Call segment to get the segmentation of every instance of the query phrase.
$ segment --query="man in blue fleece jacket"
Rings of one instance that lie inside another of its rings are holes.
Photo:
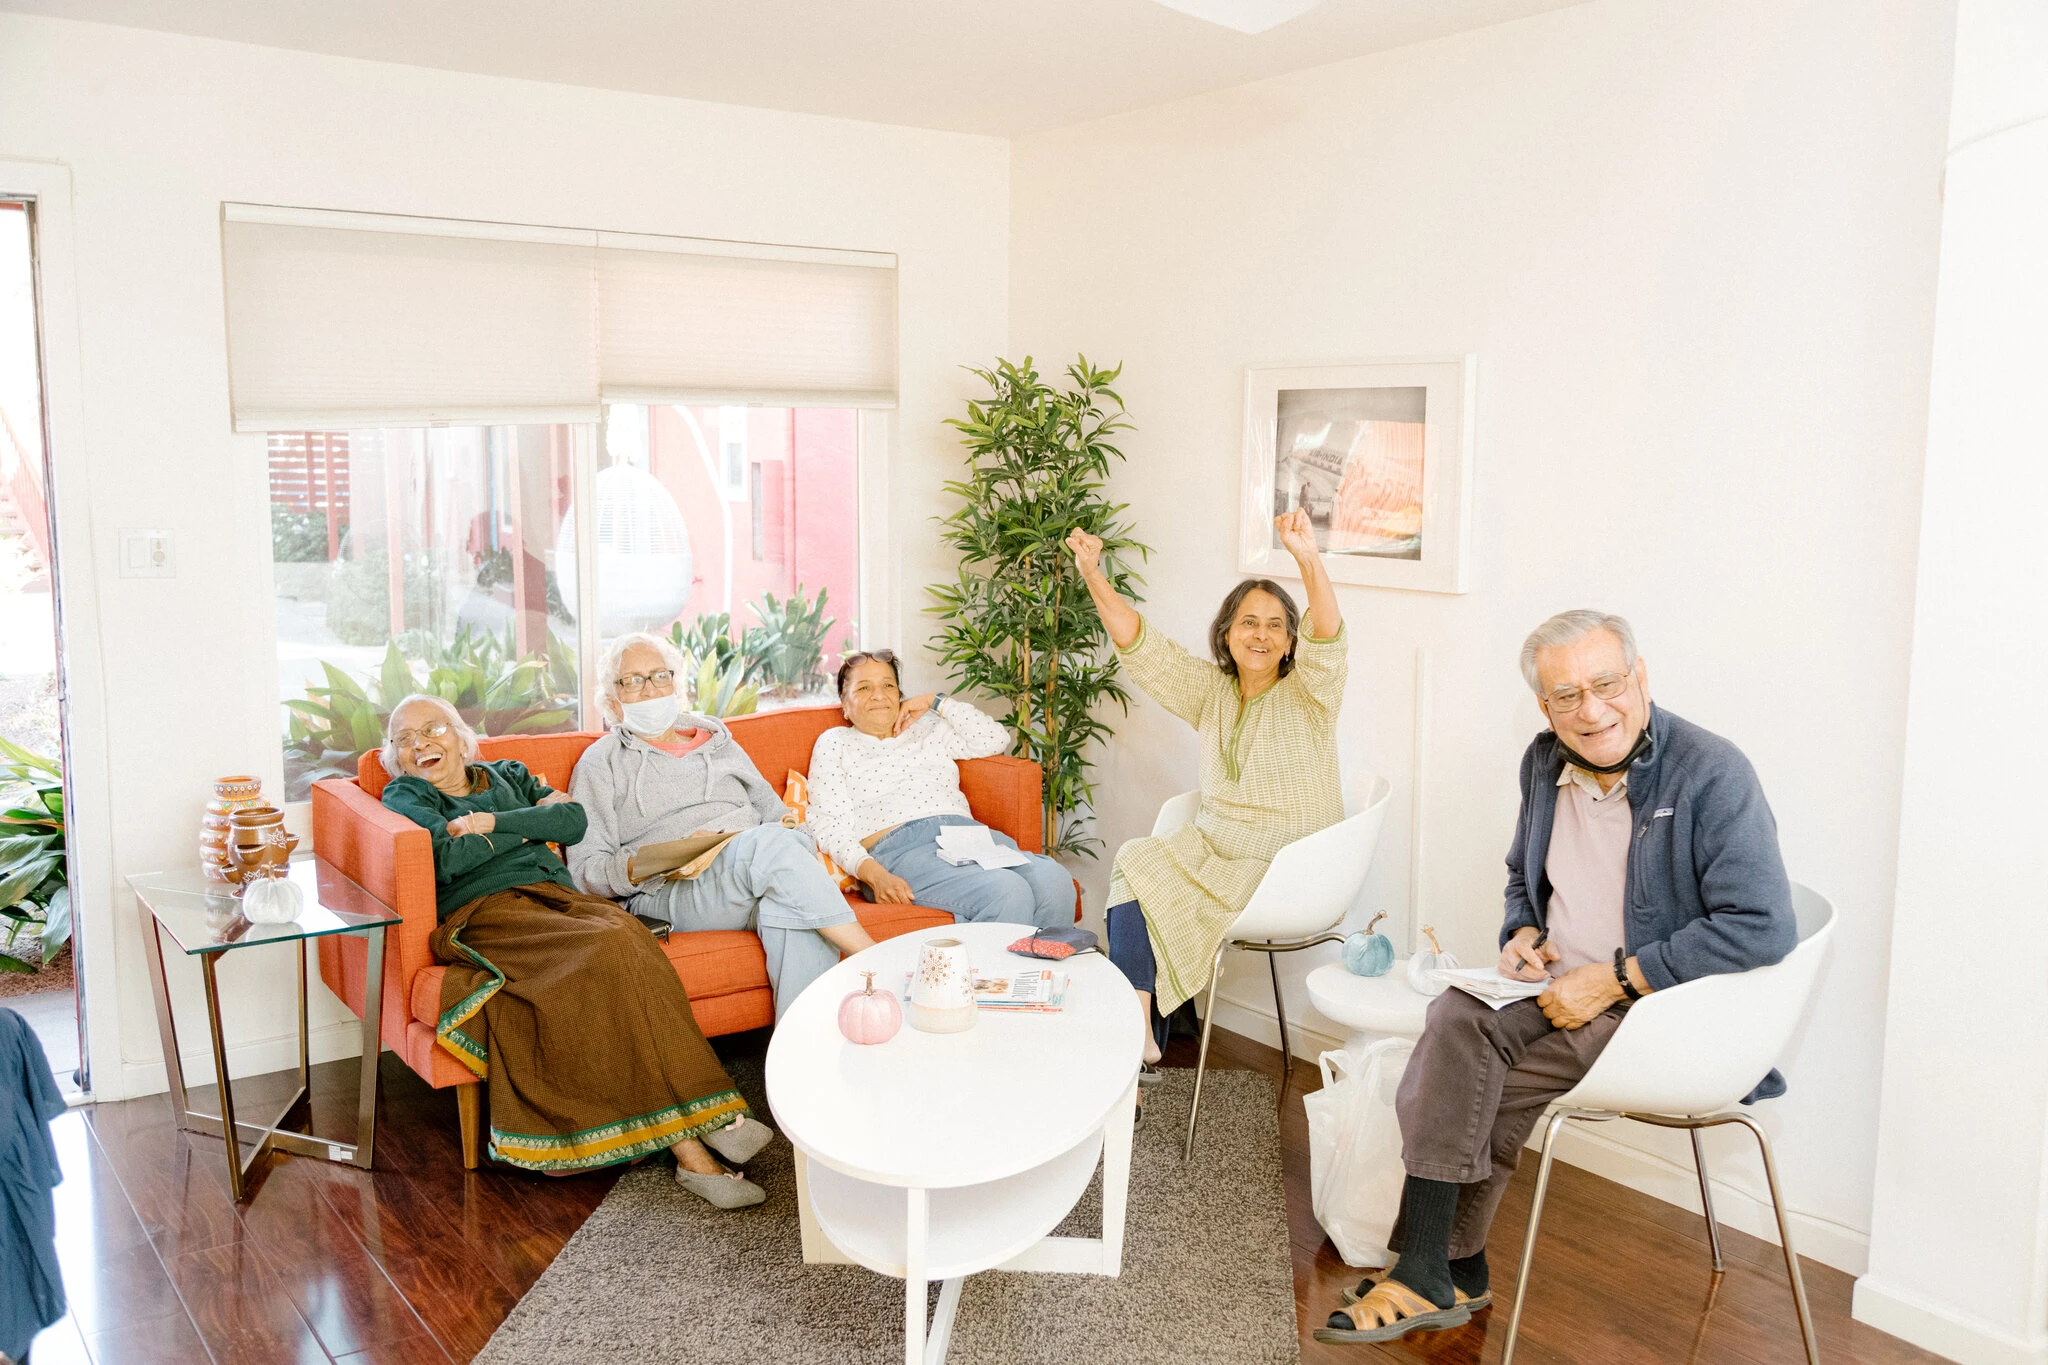
[[[1484,1245],[1495,1210],[1528,1135],[1547,1104],[1579,1082],[1612,1036],[1632,1000],[1695,978],[1775,964],[1796,945],[1796,924],[1774,820],[1751,764],[1730,742],[1651,704],[1647,667],[1623,618],[1582,609],[1556,615],[1531,633],[1521,651],[1522,670],[1549,725],[1525,750],[1520,769],[1521,809],[1510,850],[1499,968],[1504,975],[1551,983],[1543,995],[1495,1010],[1461,991],[1448,991],[1435,1001],[1396,1098],[1407,1178],[1393,1242],[1399,1261],[1383,1279],[1361,1283],[1351,1306],[1333,1313],[1318,1339],[1363,1343],[1462,1324],[1490,1300]],[[1784,1080],[1774,1071],[1760,1081],[1749,1100],[1783,1094]]]

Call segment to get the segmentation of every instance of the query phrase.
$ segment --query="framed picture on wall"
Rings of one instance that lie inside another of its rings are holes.
[[[1304,367],[1252,367],[1247,370],[1239,570],[1250,575],[1293,576],[1293,563],[1279,543],[1272,519],[1299,506],[1306,508],[1334,582],[1447,593],[1467,592],[1477,357],[1471,355]]]

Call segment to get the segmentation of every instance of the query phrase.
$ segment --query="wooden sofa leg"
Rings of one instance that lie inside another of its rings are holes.
[[[455,1086],[458,1107],[463,1165],[465,1170],[476,1170],[480,1164],[481,1148],[481,1132],[482,1084],[471,1083]]]

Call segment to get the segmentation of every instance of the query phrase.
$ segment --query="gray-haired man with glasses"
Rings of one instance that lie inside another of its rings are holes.
[[[1556,615],[1533,631],[1521,647],[1520,666],[1547,724],[1522,755],[1520,813],[1510,849],[1499,970],[1507,976],[1551,983],[1543,995],[1496,1010],[1458,990],[1435,1000],[1396,1097],[1407,1177],[1393,1242],[1399,1261],[1384,1278],[1365,1280],[1316,1336],[1327,1341],[1367,1342],[1460,1325],[1490,1300],[1485,1242],[1497,1205],[1524,1143],[1546,1105],[1580,1081],[1611,1037],[1632,1000],[1691,979],[1774,964],[1794,947],[1797,932],[1774,820],[1753,768],[1735,745],[1652,704],[1648,670],[1625,619],[1581,609]],[[1782,1095],[1784,1080],[1773,1070],[1748,1099]]]

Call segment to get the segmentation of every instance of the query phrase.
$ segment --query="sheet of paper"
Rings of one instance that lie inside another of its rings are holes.
[[[1472,969],[1436,969],[1433,975],[1439,981],[1465,991],[1497,1011],[1519,1000],[1536,998],[1550,987],[1550,981],[1527,982],[1502,975],[1496,966]]]
[[[995,843],[991,831],[980,825],[949,825],[940,827],[937,843],[940,858],[950,864],[958,867],[973,862],[986,869],[1022,866],[1029,860],[1020,852]]]

